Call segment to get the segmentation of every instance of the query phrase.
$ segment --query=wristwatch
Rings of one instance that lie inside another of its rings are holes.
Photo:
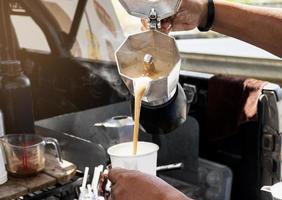
[[[199,27],[199,26],[197,27],[199,31],[204,32],[206,32],[210,30],[213,24],[215,15],[215,8],[213,0],[208,0],[208,6],[207,21],[206,25],[203,27]]]

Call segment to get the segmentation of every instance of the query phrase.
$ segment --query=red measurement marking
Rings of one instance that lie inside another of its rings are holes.
[[[23,170],[26,170],[24,171],[28,170],[28,153],[26,147],[30,146],[27,144],[23,144],[23,148],[24,146],[23,151],[23,157],[22,161],[23,165]]]

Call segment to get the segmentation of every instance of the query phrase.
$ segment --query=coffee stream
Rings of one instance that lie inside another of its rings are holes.
[[[135,82],[136,85],[134,90],[135,96],[134,116],[134,124],[133,143],[133,155],[136,155],[137,153],[138,138],[139,132],[139,124],[141,107],[142,99],[148,86],[149,82],[151,79],[147,77],[140,77],[142,78],[138,78]]]
[[[146,54],[144,58],[143,72],[142,75],[134,80],[134,92],[135,98],[134,123],[133,144],[133,155],[137,155],[137,149],[139,132],[139,128],[140,124],[139,123],[140,119],[140,115],[142,100],[146,90],[148,87],[151,80],[158,79],[161,74],[157,72],[153,61],[153,56],[149,54]]]

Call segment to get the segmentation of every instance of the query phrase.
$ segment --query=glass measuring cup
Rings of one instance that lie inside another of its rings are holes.
[[[62,162],[60,146],[57,140],[53,138],[44,138],[40,136],[32,134],[10,134],[12,135],[7,135],[0,138],[1,143],[2,142],[7,161],[6,166],[8,172],[11,175],[19,177],[23,177],[35,175],[41,171],[45,168],[45,147],[48,143],[54,146],[57,153],[58,158],[60,162]]]

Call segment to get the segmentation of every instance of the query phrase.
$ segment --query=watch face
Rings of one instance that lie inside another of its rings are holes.
[[[113,21],[111,17],[103,7],[95,0],[93,0],[96,11],[98,16],[101,21],[114,36],[117,37],[116,29]]]

